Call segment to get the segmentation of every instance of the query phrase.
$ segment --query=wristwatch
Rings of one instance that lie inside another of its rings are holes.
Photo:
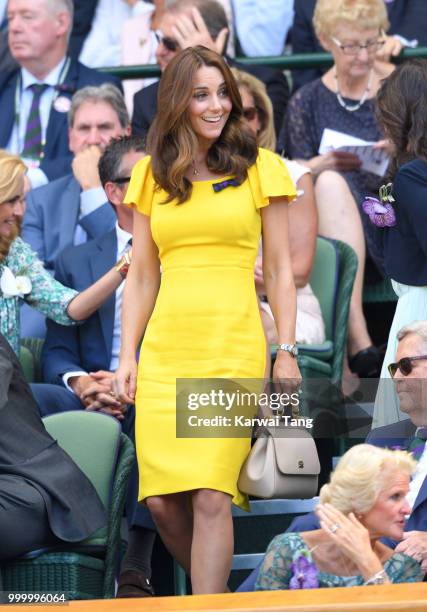
[[[295,358],[297,357],[298,353],[298,349],[296,345],[297,344],[279,344],[276,350],[280,350],[288,352]]]

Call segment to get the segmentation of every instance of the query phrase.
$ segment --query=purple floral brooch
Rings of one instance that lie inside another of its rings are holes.
[[[318,570],[313,561],[309,550],[305,549],[298,554],[294,556],[293,562],[291,565],[291,569],[293,573],[289,583],[289,589],[295,590],[296,589],[319,588]]]
[[[396,216],[392,204],[395,200],[391,194],[392,187],[392,183],[388,183],[388,184],[381,186],[379,190],[379,199],[371,197],[366,197],[362,204],[362,209],[369,217],[371,222],[376,226],[380,228],[388,227],[392,227],[396,225]]]

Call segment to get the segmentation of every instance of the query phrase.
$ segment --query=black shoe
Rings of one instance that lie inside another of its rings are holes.
[[[376,346],[371,346],[362,350],[349,359],[349,366],[351,371],[359,376],[359,378],[379,378],[380,376],[383,358],[381,351]]]
[[[116,598],[128,598],[151,597],[155,595],[153,588],[149,579],[141,572],[137,570],[125,570],[120,574],[118,582],[118,589]]]

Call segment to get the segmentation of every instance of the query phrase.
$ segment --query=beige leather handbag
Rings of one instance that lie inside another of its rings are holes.
[[[320,464],[314,439],[305,428],[289,426],[287,427],[265,428],[263,437],[259,437],[254,444],[241,470],[238,482],[239,490],[249,495],[266,499],[277,498],[289,498],[293,499],[310,498],[317,494],[318,482],[318,476],[320,472]]]

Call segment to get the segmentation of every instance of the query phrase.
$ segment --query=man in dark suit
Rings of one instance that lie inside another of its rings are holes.
[[[48,270],[53,270],[55,260],[60,251],[70,245],[79,244],[98,237],[114,227],[116,220],[116,216],[102,187],[98,171],[98,162],[103,150],[111,139],[130,132],[129,120],[123,96],[113,85],[106,83],[100,86],[88,86],[78,91],[73,97],[69,114],[69,146],[74,155],[72,166],[72,173],[30,191],[27,197],[27,208],[24,218],[22,237],[32,246]],[[44,337],[45,333],[44,317],[24,304],[21,311],[22,335],[30,337]]]
[[[387,33],[387,43],[381,52],[381,57],[388,58],[399,54],[403,45],[400,37],[408,41],[417,40],[419,46],[425,46],[427,42],[427,16],[425,0],[388,0],[386,5],[390,27]],[[293,53],[316,53],[325,52],[315,34],[312,19],[317,0],[295,0],[294,7],[295,14],[292,30],[292,47]],[[294,91],[298,89],[303,85],[323,75],[322,69],[311,68],[292,71],[293,87]]]
[[[25,380],[19,361],[4,337],[0,335],[0,547],[0,562],[18,557],[28,551],[52,545],[83,540],[106,523],[105,511],[92,485],[71,459],[48,434],[41,421],[37,406]]]
[[[30,168],[28,176],[33,187],[38,186],[69,172],[72,158],[68,145],[67,111],[70,107],[70,99],[74,92],[89,84],[98,85],[108,81],[121,88],[120,81],[106,74],[99,73],[67,57],[68,36],[71,28],[73,8],[72,0],[8,0],[8,37],[11,54],[18,63],[20,68],[0,74],[0,147],[21,155],[26,159]]]
[[[222,6],[214,0],[176,0],[167,7],[160,20],[158,33],[159,43],[156,53],[156,59],[162,71],[181,49],[192,46],[203,45],[223,55],[226,45],[228,30],[228,24],[226,15]],[[287,81],[282,72],[267,67],[243,65],[227,57],[229,65],[248,72],[264,82],[273,105],[276,134],[280,130],[289,96],[289,90]],[[158,81],[136,93],[134,97],[134,108],[132,120],[132,129],[134,133],[145,137],[157,111],[157,101]]]
[[[417,460],[417,467],[412,479],[407,499],[412,509],[405,526],[405,533],[401,542],[383,539],[385,544],[414,558],[421,563],[423,571],[427,571],[427,404],[427,321],[418,321],[401,329],[397,336],[399,341],[396,355],[395,374],[390,384],[396,384],[396,390],[399,396],[401,410],[410,418],[372,430],[366,439],[366,443],[385,448],[409,450]],[[312,531],[319,528],[319,520],[314,512],[294,519],[287,531],[292,532]],[[240,586],[238,591],[253,591],[261,563]]]

